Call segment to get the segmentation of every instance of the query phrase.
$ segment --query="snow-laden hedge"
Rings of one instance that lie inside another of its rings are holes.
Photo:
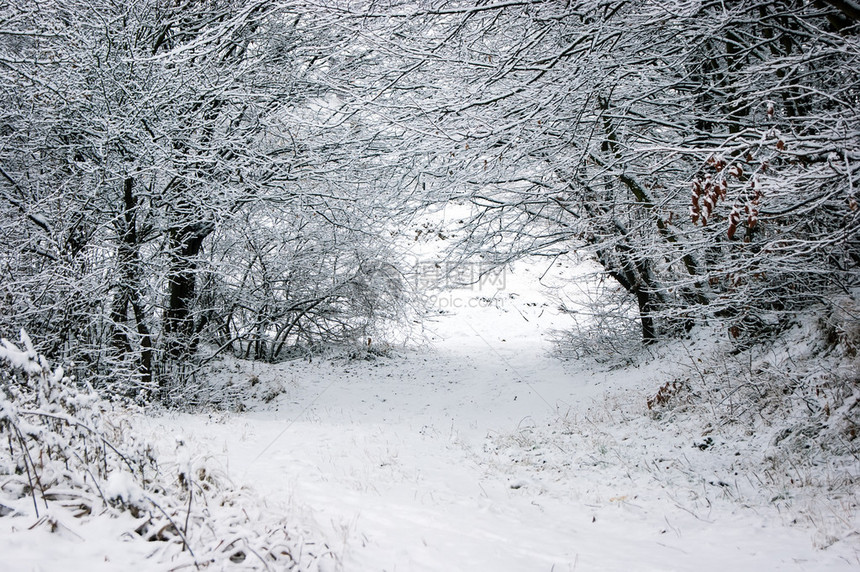
[[[100,398],[86,382],[78,382],[65,376],[62,368],[52,369],[44,358],[36,353],[26,332],[21,332],[22,349],[5,339],[0,342],[0,435],[3,445],[0,455],[0,518],[22,519],[20,530],[42,526],[53,532],[62,526],[59,518],[91,519],[114,518],[118,524],[117,537],[154,543],[151,558],[169,564],[171,569],[188,567],[221,569],[238,564],[243,569],[316,570],[334,562],[326,545],[310,543],[281,517],[266,509],[263,502],[249,491],[235,488],[217,468],[213,468],[204,454],[159,462],[151,445],[136,435],[129,422],[129,415]]]

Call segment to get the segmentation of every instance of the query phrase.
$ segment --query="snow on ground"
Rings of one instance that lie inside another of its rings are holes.
[[[853,523],[854,534],[822,539],[820,530],[799,523],[794,505],[757,488],[758,477],[742,461],[755,453],[751,444],[723,442],[718,430],[707,438],[682,424],[662,424],[649,417],[645,402],[663,384],[672,365],[658,358],[629,369],[610,371],[550,358],[546,330],[564,326],[566,320],[536,286],[537,267],[520,266],[501,283],[441,293],[436,306],[443,309],[428,326],[429,347],[396,350],[392,357],[363,360],[335,359],[290,362],[269,366],[224,360],[218,377],[256,388],[245,412],[237,414],[171,415],[137,421],[150,434],[173,435],[222,463],[237,484],[250,486],[263,496],[270,510],[280,510],[323,534],[344,571],[729,570],[855,570],[860,564],[856,509],[847,505],[841,518]]]
[[[0,569],[11,572],[45,572],[60,571],[105,572],[133,569],[137,571],[157,572],[164,569],[159,564],[148,559],[153,552],[153,546],[126,536],[118,536],[117,531],[124,528],[133,529],[136,525],[130,517],[124,518],[119,522],[111,518],[95,519],[85,523],[60,511],[55,511],[44,516],[46,520],[38,519],[24,523],[12,518],[0,518]],[[58,524],[49,525],[45,522],[49,518]]]
[[[369,351],[363,360],[340,357],[268,365],[224,359],[214,367],[213,383],[242,388],[244,412],[166,413],[131,418],[135,436],[155,444],[160,468],[189,465],[185,473],[217,475],[206,526],[231,518],[236,530],[280,531],[282,521],[290,523],[284,532],[297,558],[322,570],[366,571],[761,570],[856,570],[860,565],[860,539],[856,489],[841,475],[858,473],[858,464],[845,467],[846,459],[822,459],[814,475],[805,468],[768,460],[775,434],[743,435],[743,427],[709,427],[700,415],[650,412],[646,403],[666,382],[691,369],[678,362],[706,353],[715,341],[704,339],[644,356],[635,367],[610,369],[587,361],[565,362],[552,357],[547,332],[571,323],[537,282],[563,284],[575,269],[521,264],[476,286],[440,291],[426,326],[426,346],[390,348],[386,358]],[[76,518],[55,503],[40,520],[26,517],[31,499],[25,496],[0,510],[20,515],[0,519],[0,570],[168,570],[194,567],[186,553],[173,554],[130,533],[139,524],[128,516]],[[260,561],[250,558],[234,565],[222,559],[219,563],[237,569],[260,569]],[[125,490],[128,483],[110,481],[107,488]]]

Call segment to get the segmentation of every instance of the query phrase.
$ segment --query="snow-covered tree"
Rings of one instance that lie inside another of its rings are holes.
[[[858,243],[857,168],[858,23],[848,3],[776,2],[753,0],[716,4],[642,2],[519,2],[477,5],[466,2],[432,2],[417,9],[405,3],[382,14],[362,15],[379,52],[388,54],[389,82],[376,85],[380,114],[405,127],[424,165],[419,177],[431,200],[466,199],[475,205],[474,216],[464,225],[462,250],[504,262],[524,254],[590,253],[637,301],[645,341],[709,317],[724,318],[734,335],[759,333],[795,309],[835,289],[845,291],[857,286]]]
[[[384,245],[379,212],[384,205],[385,168],[376,159],[388,135],[356,126],[358,107],[348,105],[342,82],[354,60],[352,32],[329,13],[299,2],[257,3],[240,0],[170,3],[53,2],[5,6],[0,13],[0,73],[3,79],[0,153],[3,241],[7,274],[4,318],[56,343],[47,353],[74,349],[79,359],[125,363],[145,383],[164,381],[174,366],[194,356],[202,335],[230,330],[230,339],[273,334],[280,345],[297,341],[284,335],[284,327],[311,313],[310,304],[346,295],[344,288],[388,255]],[[292,309],[271,312],[241,306],[247,297],[280,288],[286,277],[302,275],[298,279],[341,284],[320,290],[318,283],[290,283],[293,290],[311,289],[316,296],[265,301]],[[290,264],[289,245],[318,242],[311,249],[336,258],[342,267],[302,274]],[[366,321],[366,311],[356,298],[336,318],[344,325]],[[229,306],[215,293],[234,290],[246,272],[256,273],[247,290],[238,292]],[[222,258],[226,252],[237,254],[236,240],[255,247],[241,251],[246,261]],[[259,314],[253,329],[236,309]],[[258,267],[263,263],[278,266],[272,275]]]
[[[79,360],[123,366],[145,383],[154,383],[195,353],[202,338],[250,356],[275,359],[291,344],[365,335],[373,319],[391,315],[400,286],[394,251],[386,241],[406,207],[452,200],[472,203],[472,216],[464,220],[459,251],[500,265],[525,254],[581,253],[595,258],[637,303],[645,341],[670,334],[703,319],[723,319],[734,335],[757,334],[811,300],[857,287],[858,261],[858,23],[850,3],[748,0],[720,4],[594,1],[308,3],[220,0],[188,3],[24,2],[0,8],[0,240],[4,265],[2,315],[6,326],[24,326],[40,340],[53,340],[46,353],[76,353]]]

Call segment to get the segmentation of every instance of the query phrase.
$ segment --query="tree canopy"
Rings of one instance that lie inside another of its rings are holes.
[[[808,305],[838,293],[857,293],[860,256],[857,183],[860,157],[858,12],[851,2],[790,0],[687,1],[321,2],[222,0],[207,2],[48,2],[14,2],[0,9],[0,232],[3,272],[0,319],[3,329],[23,326],[47,345],[39,350],[129,372],[140,387],[166,392],[178,364],[194,362],[200,341],[253,358],[277,360],[298,345],[334,340],[364,340],[379,321],[396,317],[405,300],[404,269],[392,239],[418,208],[453,200],[472,204],[457,252],[503,264],[526,254],[591,256],[637,302],[644,341],[678,334],[700,321],[719,321],[737,338],[756,338]]]

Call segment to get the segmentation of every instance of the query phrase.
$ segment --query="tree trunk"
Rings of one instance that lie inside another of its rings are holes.
[[[635,291],[639,310],[642,333],[642,337],[643,343],[648,344],[654,343],[657,339],[657,335],[655,323],[651,313],[651,295],[640,288]]]
[[[196,329],[192,310],[196,295],[196,278],[197,266],[196,257],[200,254],[204,239],[214,230],[210,224],[200,223],[171,229],[169,235],[171,257],[168,275],[168,305],[165,311],[164,320],[167,354],[171,360],[177,361],[191,357],[196,351],[199,337]]]
[[[147,325],[144,307],[140,300],[141,280],[139,241],[137,230],[137,200],[133,193],[134,179],[130,177],[123,181],[123,216],[118,221],[119,244],[117,253],[120,279],[119,290],[111,308],[111,318],[113,330],[112,341],[114,348],[122,354],[131,355],[135,352],[130,338],[123,327],[128,321],[129,304],[133,311],[137,333],[139,338],[140,352],[138,359],[138,368],[142,382],[147,385],[152,379],[152,365],[153,355],[151,334]]]
[[[642,340],[646,345],[657,341],[657,330],[656,323],[653,317],[654,295],[651,291],[650,266],[647,260],[635,261],[631,259],[631,253],[619,252],[614,253],[621,259],[620,265],[615,262],[615,258],[606,251],[598,251],[598,260],[608,274],[614,279],[629,293],[636,297],[642,331]]]

